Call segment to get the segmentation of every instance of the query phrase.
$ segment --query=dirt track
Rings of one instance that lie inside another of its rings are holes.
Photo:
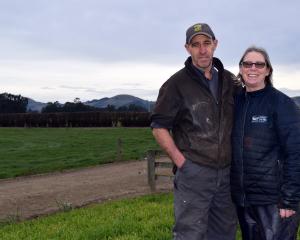
[[[70,205],[73,207],[80,207],[91,203],[107,201],[108,200],[136,196],[151,193],[150,189],[147,183],[147,165],[146,161],[134,161],[132,162],[117,163],[71,171],[60,173],[47,174],[28,177],[21,177],[14,179],[4,180],[0,180],[0,219],[4,220],[17,218],[22,219],[33,218],[37,216],[50,214]],[[159,181],[157,185],[157,191],[159,192],[171,190],[172,186],[170,179],[169,181]]]

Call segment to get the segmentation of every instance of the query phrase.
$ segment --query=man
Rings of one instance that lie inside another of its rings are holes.
[[[206,23],[197,23],[187,29],[185,48],[190,55],[185,63],[185,67],[173,75],[162,85],[151,119],[151,125],[155,139],[171,158],[177,169],[174,181],[174,195],[175,225],[173,230],[174,240],[235,240],[236,224],[236,216],[234,207],[231,200],[229,178],[231,155],[231,141],[230,137],[233,118],[233,94],[236,82],[235,77],[231,73],[224,69],[220,60],[213,57],[214,52],[217,47],[218,42],[211,28]]]

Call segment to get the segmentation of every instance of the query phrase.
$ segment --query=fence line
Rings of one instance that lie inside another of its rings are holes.
[[[150,113],[146,112],[78,112],[74,113],[36,113],[0,114],[0,127],[148,127],[150,124]]]
[[[172,172],[173,164],[171,161],[163,151],[159,150],[149,150],[147,154],[148,176],[148,183],[150,187],[151,190],[154,191],[156,190],[156,180],[161,179],[171,178],[171,180],[174,176]]]

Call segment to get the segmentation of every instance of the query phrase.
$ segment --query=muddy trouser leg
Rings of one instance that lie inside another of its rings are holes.
[[[238,220],[235,207],[232,201],[231,195],[230,184],[230,167],[218,170],[217,175],[217,187],[216,192],[210,206],[210,209],[208,221],[208,240],[235,240]]]
[[[233,207],[230,196],[229,179],[229,169],[218,170],[200,165],[187,160],[181,169],[177,170],[174,181],[174,198],[175,224],[173,230],[174,240],[234,240],[235,238],[236,225],[235,210]],[[221,186],[226,188],[221,190]]]
[[[260,205],[262,206],[237,207],[238,216],[243,237],[244,240],[297,240],[297,232],[299,224],[299,213],[296,214],[288,218],[281,218],[279,214],[279,210],[277,205]]]

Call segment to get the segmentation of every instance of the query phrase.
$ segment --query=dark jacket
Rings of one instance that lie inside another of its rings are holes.
[[[264,89],[248,93],[244,91],[239,94],[235,97],[235,118],[232,136],[233,152],[233,160],[231,170],[231,178],[232,194],[234,202],[241,206],[254,205],[277,204],[282,208],[297,209],[300,199],[300,112],[298,107],[293,100],[271,86],[267,85]]]
[[[151,119],[151,126],[165,128],[171,130],[176,145],[183,154],[185,158],[204,165],[216,168],[222,168],[228,166],[231,161],[231,148],[230,137],[233,119],[233,93],[235,76],[228,71],[224,69],[220,60],[214,58],[213,63],[214,67],[218,70],[219,86],[219,95],[217,103],[204,81],[208,81],[204,77],[200,78],[192,64],[190,56],[185,63],[185,67],[176,73],[164,83],[159,92],[159,95]]]

